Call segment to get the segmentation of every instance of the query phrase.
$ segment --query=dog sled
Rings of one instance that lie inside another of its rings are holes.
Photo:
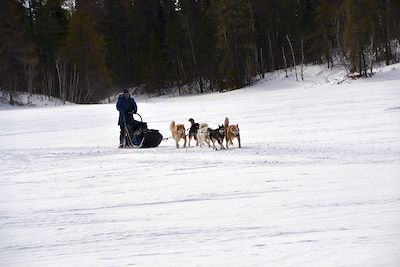
[[[149,148],[158,147],[163,139],[162,133],[161,135],[158,130],[152,129],[148,129],[146,121],[144,123],[140,114],[136,113],[134,114],[140,117],[140,121],[134,120],[128,123],[124,119],[124,126],[125,132],[123,144],[119,148]]]

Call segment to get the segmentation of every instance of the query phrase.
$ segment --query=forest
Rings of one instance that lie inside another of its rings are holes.
[[[183,94],[182,88],[191,88],[191,93],[234,90],[251,84],[276,70],[291,70],[300,82],[303,78],[303,66],[307,64],[322,64],[329,68],[339,64],[345,67],[349,76],[356,78],[373,76],[373,67],[400,62],[400,0],[74,0],[0,0],[0,92],[9,94],[10,104],[13,104],[13,94],[24,92],[55,97],[74,103],[95,103],[125,88],[141,87],[143,93],[153,96],[164,94],[166,89],[174,89],[177,95]]]

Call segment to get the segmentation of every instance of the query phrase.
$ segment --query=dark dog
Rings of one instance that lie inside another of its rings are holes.
[[[215,142],[218,142],[219,146],[220,144],[221,149],[225,149],[224,145],[223,147],[223,142],[225,135],[225,130],[223,125],[219,125],[221,126],[218,126],[218,129],[214,129],[210,131],[210,138],[213,144],[213,147],[216,151],[217,149],[216,145],[215,147]]]
[[[195,123],[194,119],[192,118],[191,118],[188,120],[191,124],[191,126],[189,130],[189,138],[188,136],[189,142],[189,148],[190,146],[190,142],[193,137],[196,142],[196,146],[198,146],[197,131],[198,133],[199,127],[199,123]]]

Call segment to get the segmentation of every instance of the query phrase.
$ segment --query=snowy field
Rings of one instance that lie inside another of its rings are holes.
[[[343,72],[307,67],[305,82],[299,82],[277,75],[248,88],[231,92],[173,98],[159,98],[138,102],[139,112],[151,128],[159,129],[165,138],[170,136],[169,127],[171,120],[187,124],[190,117],[215,127],[228,116],[231,122],[240,124],[242,148],[214,151],[206,147],[175,148],[174,141],[169,140],[156,149],[128,150],[117,149],[119,132],[115,105],[75,105],[35,108],[0,108],[0,266],[286,266],[323,267],[356,266],[397,267],[400,263],[400,64],[383,69],[372,78],[353,81],[343,80]]]

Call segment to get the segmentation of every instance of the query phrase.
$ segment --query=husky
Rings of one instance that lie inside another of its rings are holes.
[[[204,144],[204,143],[208,144],[209,147],[211,147],[210,142],[210,133],[211,129],[209,128],[207,123],[201,123],[197,132],[197,141],[201,148]]]
[[[217,149],[216,145],[215,147],[215,142],[219,142],[217,143],[219,144],[221,149],[225,149],[224,145],[223,147],[223,142],[225,135],[225,130],[224,125],[220,125],[219,124],[218,129],[214,129],[210,131],[210,138],[213,144],[213,147],[216,151]]]
[[[183,139],[184,141],[184,147],[186,147],[186,139],[185,128],[183,124],[175,124],[175,121],[172,121],[170,125],[170,129],[172,133],[172,138],[175,140],[176,144],[176,148],[179,148],[179,143],[180,139]]]
[[[240,132],[238,124],[234,125],[229,125],[229,119],[226,117],[224,122],[225,134],[226,148],[228,148],[228,144],[233,145],[233,140],[236,138],[238,141],[239,148],[241,148],[241,145]]]
[[[196,146],[198,146],[199,145],[197,135],[199,128],[199,123],[195,123],[194,119],[192,118],[191,118],[188,120],[191,124],[191,126],[189,130],[188,139],[188,145],[190,148],[190,142],[192,138],[196,141]]]

